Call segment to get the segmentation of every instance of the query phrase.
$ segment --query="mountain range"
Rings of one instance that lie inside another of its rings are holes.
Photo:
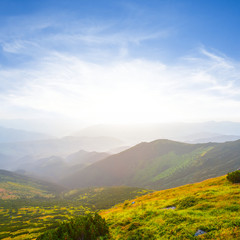
[[[71,176],[62,180],[61,184],[70,187],[78,188],[94,186],[114,186],[119,185],[134,186],[155,189],[165,189],[175,187],[186,184],[200,181],[205,179],[222,175],[239,168],[240,162],[240,140],[231,142],[221,143],[190,144],[167,140],[158,140],[151,142],[147,142],[141,143],[123,152],[110,156],[91,165],[77,172]]]
[[[62,179],[73,175],[75,172],[79,171],[84,168],[93,163],[110,156],[110,154],[102,152],[88,152],[81,149],[79,152],[73,153],[66,157],[52,156],[44,158],[35,159],[31,156],[26,156],[18,160],[21,164],[18,167],[17,172],[26,175],[40,178],[48,180],[56,183]]]
[[[209,139],[221,141],[227,138],[231,140],[238,139],[238,135],[225,135],[208,132],[202,132],[189,135],[185,135],[185,141],[192,142],[201,141],[203,142],[194,144],[163,139],[150,142],[143,142],[130,148],[126,147],[125,142],[113,137],[81,136],[69,136],[61,138],[55,138],[38,140],[0,143],[0,167],[5,169],[16,170],[20,173],[30,176],[34,176],[58,183],[71,188],[82,188],[95,186],[99,187],[106,186],[118,186],[122,185],[147,188],[152,189],[165,189],[199,181],[212,177],[220,176],[239,167],[240,144],[240,140],[230,142],[218,143],[209,140]],[[211,125],[215,130],[220,126],[225,126],[225,130],[232,126],[238,127],[238,123],[222,123],[208,122],[210,123],[194,124],[192,126],[198,126],[198,131],[202,126]],[[164,135],[163,125],[152,125],[152,132],[147,128],[135,133],[139,135],[145,131],[149,131],[150,136],[156,129],[161,130]],[[184,130],[187,125],[185,124],[175,126],[171,131],[177,128]],[[103,128],[97,127],[95,134],[99,134],[107,128]],[[88,133],[96,129],[86,129],[78,134]],[[127,133],[120,128],[117,131],[122,133],[122,137]],[[137,126],[130,132],[130,136],[135,130],[137,131],[139,126]],[[119,153],[110,155],[111,150]],[[106,131],[107,136],[110,131]]]
[[[21,167],[22,164],[24,164],[23,158],[29,160],[28,162],[32,163],[36,160],[44,158],[48,158],[53,156],[62,157],[66,157],[71,154],[75,154],[77,152],[81,150],[89,151],[106,152],[119,147],[123,145],[122,141],[114,138],[106,137],[75,137],[67,136],[69,137],[46,139],[46,140],[14,142],[4,143],[0,143],[0,168],[4,168],[10,170],[15,170]]]
[[[240,135],[227,135],[214,133],[206,132],[202,132],[200,133],[192,134],[183,138],[184,140],[182,141],[189,143],[209,143],[207,142],[223,143],[229,141],[235,141],[240,139]]]

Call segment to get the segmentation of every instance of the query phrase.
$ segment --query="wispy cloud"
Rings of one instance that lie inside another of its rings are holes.
[[[237,109],[240,107],[239,89],[235,77],[239,71],[238,64],[229,61],[224,70],[222,63],[218,65],[219,60],[218,56],[204,50],[204,55],[200,54],[198,59],[175,65],[169,65],[159,62],[141,59],[119,60],[106,64],[92,63],[73,55],[54,53],[43,59],[35,66],[11,72],[1,71],[0,76],[5,76],[6,81],[11,82],[21,78],[22,84],[8,89],[1,93],[2,104],[9,107],[9,115],[13,115],[10,109],[14,108],[16,118],[19,113],[16,108],[26,108],[25,117],[29,117],[32,113],[37,111],[43,114],[53,113],[80,119],[90,123],[105,122],[132,122],[177,121],[215,120],[240,119]],[[6,114],[6,109],[2,114]]]
[[[122,56],[126,56],[128,52],[128,48],[134,46],[140,46],[143,42],[155,39],[165,38],[172,32],[167,28],[154,31],[150,29],[147,31],[140,31],[133,26],[131,27],[122,26],[121,21],[111,20],[100,21],[95,19],[74,19],[65,13],[63,14],[56,14],[52,17],[40,16],[39,15],[15,17],[11,18],[0,30],[0,45],[5,53],[27,55],[32,57],[32,59],[48,56],[50,51],[63,52],[70,54],[77,55],[96,61],[98,58],[98,51],[103,57],[106,56],[109,58],[118,54]],[[61,23],[64,19],[65,24]],[[96,54],[91,54],[96,51]]]

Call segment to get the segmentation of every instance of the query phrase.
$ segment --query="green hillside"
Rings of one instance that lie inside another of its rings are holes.
[[[110,228],[111,239],[119,240],[129,239],[127,240],[158,239],[225,239],[240,239],[240,218],[239,214],[240,206],[240,188],[239,184],[233,184],[226,180],[226,176],[210,179],[200,183],[186,185],[181,187],[155,192],[118,205],[111,209],[107,210],[101,212],[101,216],[105,218]],[[199,229],[205,232],[205,233],[197,237],[194,236]]]
[[[240,141],[221,143],[193,144],[189,144],[166,140],[157,140],[152,142],[139,144],[123,152],[111,156],[105,159],[95,163],[61,182],[67,186],[74,187],[103,186],[109,186],[120,185],[135,186],[153,189],[165,189],[199,181],[212,177],[223,175],[238,168],[240,164]]]
[[[40,197],[43,198],[52,198],[59,194],[63,191],[67,189],[66,188],[41,180],[36,179],[24,176],[19,174],[4,170],[0,170],[0,199],[6,200],[9,199],[32,198]]]

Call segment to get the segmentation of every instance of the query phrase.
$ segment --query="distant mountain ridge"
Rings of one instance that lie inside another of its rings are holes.
[[[157,139],[169,139],[182,142],[186,140],[184,136],[194,135],[200,133],[205,133],[206,131],[210,133],[216,133],[220,135],[233,135],[240,136],[240,122],[222,122],[208,121],[210,122],[188,123],[173,123],[133,124],[103,124],[91,126],[85,128],[75,133],[77,137],[78,136],[91,136],[89,137],[104,136],[115,137],[126,141],[127,145],[138,144],[136,143],[147,141],[147,142],[156,140]]]
[[[89,152],[82,150],[79,151],[70,155],[66,157],[66,161],[70,164],[73,165],[78,164],[89,165],[101,159],[103,159],[109,156],[110,156],[110,154],[105,152],[100,152],[92,151],[94,152]]]
[[[41,140],[50,138],[50,136],[46,134],[35,132],[27,131],[16,129],[10,128],[0,127],[0,143],[20,142]]]
[[[184,142],[191,143],[206,143],[210,142],[223,143],[229,141],[235,141],[240,139],[240,135],[224,135],[215,133],[203,132],[201,133],[193,134],[184,138]]]
[[[108,137],[75,137],[67,136],[69,137],[49,139],[44,140],[23,142],[0,143],[0,168],[6,168],[10,170],[16,170],[21,164],[21,158],[28,156],[32,157],[32,160],[43,158],[47,158],[52,156],[65,157],[71,154],[75,153],[80,150],[91,151],[105,152],[111,149],[119,147],[123,145],[121,141],[117,139]]]
[[[107,158],[95,163],[88,167],[76,173],[72,176],[62,181],[66,186],[75,187],[104,186],[124,185],[142,187],[156,189],[163,189],[170,188],[207,179],[207,178],[219,176],[238,168],[240,164],[240,140],[234,142],[220,143],[190,144],[166,140],[158,140],[148,143],[142,143],[118,154],[113,155]]]
[[[21,172],[25,175],[29,176],[33,176],[48,180],[56,183],[63,178],[70,176],[76,172],[94,163],[111,155],[103,152],[89,152],[82,150],[77,152],[70,155],[66,157],[52,156],[44,158],[36,159],[32,159],[32,156],[27,156],[19,160],[23,163],[19,167],[17,171]]]
[[[20,157],[26,155],[41,155],[45,156],[54,155],[69,155],[69,154],[80,150],[91,151],[101,151],[101,152],[109,150],[113,148],[120,147],[123,143],[119,140],[114,138],[108,137],[76,137],[68,136],[63,138],[56,138],[34,141],[17,142],[7,143],[0,143],[0,153],[5,154],[14,155],[18,154]]]

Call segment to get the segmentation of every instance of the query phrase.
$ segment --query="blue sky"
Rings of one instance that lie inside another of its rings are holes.
[[[163,122],[225,120],[240,121],[240,42],[239,20],[240,2],[219,0],[205,1],[171,1],[139,1],[114,1],[96,0],[62,1],[0,0],[0,98],[1,104],[0,119],[46,119],[53,122],[62,118],[68,122],[76,122],[87,125],[101,123],[139,123]]]
[[[59,0],[39,1],[24,0],[20,1],[2,0],[0,4],[1,27],[3,40],[9,40],[15,38],[23,38],[26,40],[35,40],[40,37],[64,34],[73,34],[86,33],[86,28],[101,28],[95,29],[99,35],[113,34],[116,35],[123,33],[127,35],[125,41],[138,36],[139,38],[149,36],[146,40],[141,42],[141,47],[132,43],[132,54],[135,56],[145,56],[148,58],[156,58],[160,57],[170,60],[183,55],[199,46],[203,45],[221,52],[231,57],[238,59],[240,58],[240,47],[238,43],[240,39],[239,26],[240,18],[239,13],[240,5],[240,1],[226,1],[222,0],[204,1],[163,1],[159,0],[155,1],[107,1],[103,0],[99,1],[88,1],[84,0],[76,1],[63,1]],[[68,52],[80,46],[68,46],[62,41],[58,43],[52,42],[51,48],[58,50],[62,47]],[[152,52],[155,48],[155,54]],[[31,25],[32,29],[28,29]],[[47,44],[43,42],[42,45]]]

